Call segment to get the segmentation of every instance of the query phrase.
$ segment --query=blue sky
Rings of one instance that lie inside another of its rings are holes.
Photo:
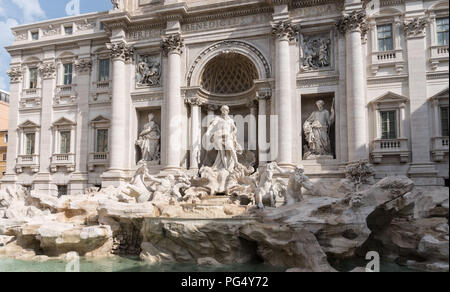
[[[44,20],[69,16],[66,11],[66,6],[70,3],[75,3],[79,2],[80,14],[109,10],[112,6],[110,0],[0,0],[0,89],[9,91],[9,77],[5,74],[9,68],[10,58],[4,47],[12,44],[14,38],[9,28],[19,25],[36,22]]]

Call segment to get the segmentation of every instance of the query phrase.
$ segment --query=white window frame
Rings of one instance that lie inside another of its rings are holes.
[[[55,122],[54,122],[52,127],[53,129],[53,134],[54,140],[53,138],[54,143],[53,148],[53,154],[75,154],[75,145],[76,123],[73,122],[65,118],[62,118]],[[61,132],[70,132],[70,148],[68,153],[61,153]]]

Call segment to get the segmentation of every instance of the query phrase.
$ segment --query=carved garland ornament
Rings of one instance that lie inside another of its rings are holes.
[[[364,36],[365,36],[368,31],[369,27],[368,25],[367,18],[365,10],[356,10],[348,14],[344,15],[339,21],[337,25],[338,30],[343,34],[347,33],[345,32],[360,31],[363,37]]]
[[[425,36],[425,29],[428,22],[427,19],[423,18],[414,18],[414,19],[407,21],[404,22],[404,31],[407,38],[421,37]]]
[[[111,57],[114,59],[120,59],[128,62],[133,60],[134,52],[134,48],[124,42],[120,42],[118,43],[107,43],[106,45],[107,49],[111,51]]]
[[[170,53],[173,53],[182,54],[183,52],[184,41],[180,34],[173,34],[175,35],[170,35],[167,37],[163,37],[161,47],[165,56],[166,56]]]
[[[56,67],[54,63],[43,63],[38,69],[44,79],[51,79],[56,77]]]

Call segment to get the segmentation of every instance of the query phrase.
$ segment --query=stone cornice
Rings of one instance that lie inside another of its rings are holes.
[[[183,51],[184,41],[180,34],[173,34],[162,38],[161,47],[165,56],[166,56],[171,53],[182,54]]]
[[[336,24],[339,31],[343,34],[356,31],[361,32],[362,36],[363,36],[367,33],[368,29],[368,25],[367,18],[365,10],[361,9],[359,10],[355,10],[347,14],[344,14],[337,24]]]
[[[190,16],[184,17],[181,21],[181,23],[191,23],[204,21],[220,19],[225,18],[229,18],[243,16],[258,14],[271,13],[274,11],[271,7],[257,7],[259,8],[254,8],[239,10],[226,11],[213,14],[204,15],[196,16]]]

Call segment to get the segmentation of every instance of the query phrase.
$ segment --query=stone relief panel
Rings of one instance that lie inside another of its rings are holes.
[[[136,61],[136,87],[144,87],[148,86],[152,87],[156,87],[161,85],[161,59],[159,55],[139,55]]]
[[[309,71],[326,70],[332,67],[333,50],[332,41],[330,34],[326,34],[314,35],[301,35],[301,71]]]

